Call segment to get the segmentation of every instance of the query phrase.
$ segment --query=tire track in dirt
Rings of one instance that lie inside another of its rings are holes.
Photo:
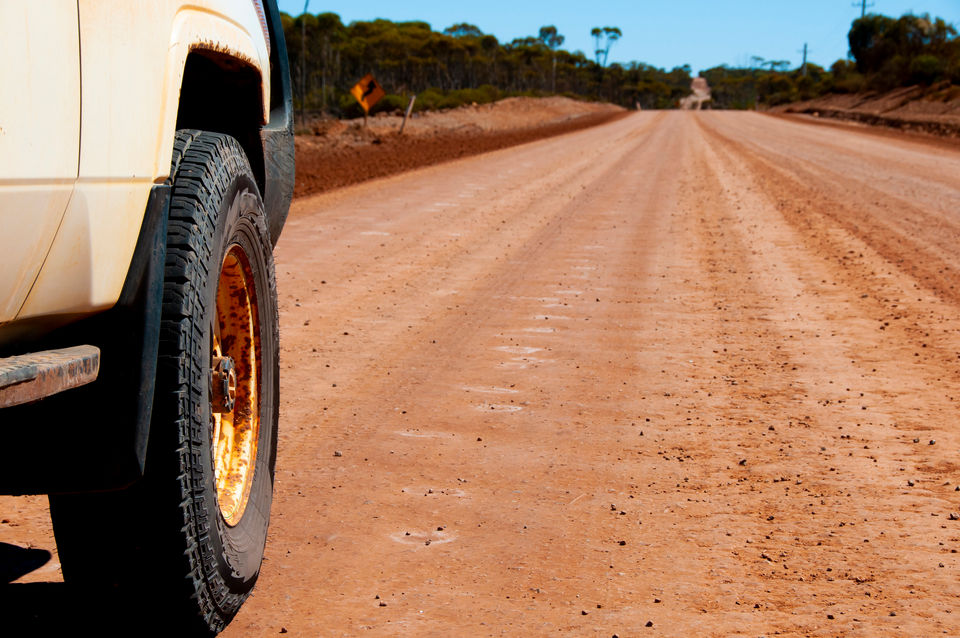
[[[779,189],[778,206],[782,209],[793,207],[798,214],[810,209],[829,216],[833,222],[868,245],[899,269],[908,271],[926,287],[954,302],[960,302],[960,255],[956,249],[960,244],[960,220],[953,214],[947,201],[940,201],[935,217],[929,209],[913,202],[909,193],[872,186],[863,179],[852,179],[850,174],[832,165],[811,162],[769,147],[736,140],[712,127],[708,130],[721,144],[735,148],[739,155],[750,156],[769,189]],[[931,180],[959,207],[955,179],[933,176]],[[892,173],[891,167],[876,164],[872,167]],[[832,191],[835,195],[825,202],[824,191]],[[916,196],[920,194],[915,183],[912,187]],[[923,203],[929,206],[931,199],[928,195]],[[870,157],[867,162],[876,162],[875,157]]]
[[[285,245],[298,255],[295,264],[324,264],[323,271],[296,268],[280,253],[277,264],[291,283],[281,295],[281,312],[302,306],[312,318],[300,327],[281,322],[283,341],[289,337],[296,345],[313,335],[317,342],[316,357],[356,361],[348,370],[341,365],[336,375],[340,389],[372,361],[353,354],[414,337],[428,320],[442,320],[443,314],[464,306],[463,297],[492,276],[494,286],[504,276],[516,279],[517,274],[489,274],[490,265],[518,261],[517,252],[535,250],[560,224],[556,209],[557,199],[580,198],[592,181],[611,169],[598,158],[619,158],[648,137],[660,119],[654,115],[641,127],[619,127],[618,132],[584,151],[576,162],[569,162],[553,151],[566,145],[562,139],[545,141],[545,147],[525,149],[508,167],[494,153],[472,179],[497,184],[485,195],[475,191],[460,199],[463,182],[447,182],[440,189],[427,172],[423,181],[429,188],[406,188],[401,215],[368,216],[368,210],[376,210],[385,184],[361,186],[325,196],[325,206],[336,215],[303,217],[301,211],[313,205],[309,199],[297,202],[291,214]],[[553,171],[532,170],[532,162],[544,156],[556,158]],[[542,194],[565,190],[571,194],[545,199]],[[298,352],[299,345],[288,347],[284,341],[283,351]],[[510,200],[511,210],[506,211],[502,199]],[[368,208],[356,207],[357,202],[370,202]]]
[[[819,478],[804,481],[829,497],[811,505],[837,525],[827,538],[820,534],[817,547],[791,556],[790,564],[812,566],[811,577],[822,584],[809,588],[845,622],[834,625],[853,635],[865,630],[864,621],[890,611],[899,619],[888,628],[921,634],[953,627],[949,614],[952,598],[958,593],[949,569],[956,561],[943,561],[946,546],[958,540],[941,518],[957,507],[954,488],[957,466],[942,459],[944,449],[919,444],[931,439],[950,450],[958,443],[955,433],[942,422],[932,427],[928,422],[956,412],[950,391],[936,392],[959,368],[947,352],[930,350],[931,330],[956,333],[956,311],[934,297],[918,315],[933,321],[925,325],[900,321],[894,327],[870,325],[865,319],[885,311],[896,311],[898,320],[912,317],[902,300],[916,294],[914,281],[902,272],[877,276],[891,265],[863,244],[859,234],[848,233],[846,224],[836,224],[833,211],[848,201],[842,195],[824,202],[826,180],[814,181],[799,198],[795,181],[783,179],[784,167],[764,163],[767,157],[713,133],[717,121],[701,121],[719,154],[724,186],[735,194],[744,211],[777,210],[787,224],[789,241],[779,241],[777,249],[764,251],[756,233],[750,234],[753,253],[776,256],[750,273],[772,273],[779,261],[788,265],[804,288],[795,301],[784,300],[817,331],[786,342],[814,352],[793,352],[803,373],[805,404],[817,397],[817,405],[799,425],[818,431],[822,445]],[[931,570],[913,567],[915,575],[925,573],[922,584],[904,578],[903,547],[909,547],[910,563],[917,559]],[[860,606],[842,602],[851,586],[865,595]],[[800,544],[818,530],[809,526],[793,537]],[[861,404],[861,414],[844,409],[844,403]],[[770,281],[762,289],[782,291],[783,285]],[[784,210],[783,200],[807,203]],[[958,345],[955,337],[940,345],[953,350]],[[767,231],[777,226],[769,221],[754,226]],[[768,202],[757,206],[755,192]],[[848,536],[864,535],[860,545]],[[851,253],[862,258],[851,267]],[[804,254],[786,247],[805,246]],[[815,567],[832,565],[831,574]]]
[[[650,142],[653,149],[660,146],[666,132],[658,130],[654,140],[648,135],[632,136],[627,147],[620,152],[621,161],[612,168],[608,162],[597,162],[589,151],[574,163],[570,176],[557,183],[540,184],[538,191],[547,195],[542,202],[524,203],[526,193],[506,189],[503,196],[520,204],[503,225],[499,212],[490,213],[490,230],[468,249],[471,255],[453,254],[452,265],[443,259],[431,269],[434,273],[419,277],[422,293],[429,293],[430,286],[453,286],[456,312],[446,319],[431,312],[412,321],[410,331],[401,335],[391,353],[375,363],[367,359],[340,387],[380,396],[382,408],[354,412],[354,419],[333,407],[332,419],[345,418],[359,426],[351,430],[349,437],[336,436],[346,458],[357,456],[355,439],[363,440],[365,446],[377,447],[380,428],[386,425],[388,451],[365,448],[364,457],[373,465],[393,466],[404,478],[397,478],[397,483],[415,491],[422,487],[418,495],[467,493],[447,500],[472,502],[471,493],[507,488],[490,488],[486,481],[496,482],[494,477],[484,476],[480,486],[475,486],[477,469],[446,467],[439,455],[461,458],[464,453],[456,454],[458,446],[481,447],[489,446],[512,457],[530,441],[511,446],[509,436],[496,421],[488,424],[476,407],[493,407],[489,414],[499,419],[520,416],[533,409],[518,402],[530,403],[531,388],[516,389],[522,385],[515,380],[510,383],[500,375],[525,375],[536,368],[550,365],[535,347],[548,353],[552,347],[542,342],[554,333],[526,332],[523,328],[541,329],[550,320],[536,318],[539,312],[551,317],[553,325],[567,323],[557,311],[541,307],[559,303],[560,296],[552,290],[565,283],[563,273],[550,277],[549,290],[535,294],[511,295],[508,291],[524,288],[524,281],[534,277],[536,271],[556,260],[552,249],[562,248],[564,239],[584,210],[593,210],[612,194],[622,200],[626,195],[608,187],[618,179],[623,167],[632,163],[631,153]],[[512,345],[511,337],[489,336],[488,325],[496,324],[496,316],[526,302],[536,306],[521,314],[530,322],[513,331],[513,339],[527,337],[532,345]],[[410,595],[441,597],[444,587],[418,588],[417,582],[403,582],[403,574],[423,573],[415,564],[402,563],[384,577],[383,589],[390,590],[392,581],[400,579],[400,586],[391,586]],[[399,503],[393,503],[387,510],[405,519],[429,518],[412,503],[408,492],[398,492]],[[353,590],[351,582],[357,575],[350,568],[335,567],[323,570],[336,589]],[[344,542],[352,547],[351,552],[364,552],[355,543],[371,544],[391,556],[390,545],[385,550],[378,539],[394,538],[391,534],[372,533]],[[493,379],[466,377],[461,367],[478,358],[482,360],[479,368],[499,370]],[[429,467],[404,467],[422,457],[416,452],[426,445],[438,452]],[[476,526],[503,519],[502,513],[478,506],[478,514],[488,518],[476,521]],[[463,404],[455,400],[451,409],[451,396],[461,394],[485,394],[484,399]],[[432,527],[422,522],[410,526],[411,537],[421,538]],[[567,281],[586,272],[581,262],[566,267]],[[515,555],[515,549],[495,543],[488,548],[505,557]],[[465,437],[457,428],[457,414],[466,414],[466,426],[471,437]],[[434,580],[458,577],[459,569],[448,575],[439,569]],[[487,393],[465,392],[462,387],[495,390]],[[384,486],[373,484],[366,491],[382,494]],[[459,581],[453,591],[470,591],[471,587]],[[532,391],[540,401],[549,400],[542,389]],[[473,434],[480,434],[484,443],[470,444]],[[466,564],[464,574],[474,574],[475,565]],[[315,452],[308,448],[301,453],[307,458],[312,458]],[[599,149],[607,158],[616,157],[600,145]],[[473,525],[458,525],[460,536]],[[455,277],[443,279],[448,269],[456,271]],[[340,608],[345,614],[355,613],[355,607]],[[447,406],[446,410],[438,413],[432,405]],[[458,552],[454,550],[450,562],[456,565]],[[493,356],[497,362],[485,360],[483,352]],[[297,472],[297,479],[306,478],[302,470]],[[481,579],[472,586],[483,589]],[[477,339],[494,339],[495,345]],[[445,546],[452,548],[461,542],[455,541]],[[404,296],[403,305],[413,305]],[[461,378],[451,386],[450,378]],[[460,617],[461,622],[469,622],[469,617]],[[316,482],[322,484],[330,482],[320,478]],[[522,409],[505,411],[504,407]],[[414,293],[413,300],[423,299]],[[501,369],[499,363],[509,364]]]

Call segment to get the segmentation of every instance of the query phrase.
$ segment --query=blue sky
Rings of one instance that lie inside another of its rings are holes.
[[[392,20],[424,20],[437,31],[458,22],[470,22],[503,42],[538,33],[540,26],[554,24],[566,38],[563,48],[590,53],[594,47],[589,32],[592,26],[619,26],[625,35],[611,50],[610,61],[627,62],[635,59],[664,69],[689,63],[694,72],[724,63],[733,66],[749,66],[751,56],[790,61],[794,66],[800,65],[804,43],[809,43],[808,60],[827,67],[847,53],[846,35],[851,21],[860,15],[859,1],[854,9],[852,0],[611,0],[596,3],[561,0],[488,0],[466,3],[437,0],[405,2],[394,0],[334,1],[310,0],[309,11],[313,14],[328,11],[337,13],[345,23],[382,17]],[[870,11],[895,16],[908,12],[932,14],[960,27],[960,0],[872,0]],[[295,16],[302,12],[305,0],[279,0],[280,9]]]

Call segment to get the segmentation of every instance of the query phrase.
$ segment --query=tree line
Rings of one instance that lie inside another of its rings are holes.
[[[367,73],[373,73],[388,93],[373,112],[402,110],[411,95],[417,95],[416,110],[449,108],[471,103],[485,103],[513,95],[564,95],[581,99],[609,101],[630,108],[673,108],[690,92],[691,70],[687,64],[666,70],[639,62],[607,64],[610,50],[623,35],[619,27],[594,27],[590,32],[596,42],[593,56],[561,48],[566,38],[552,25],[542,27],[538,34],[505,42],[469,23],[454,24],[439,32],[423,21],[394,22],[382,19],[344,24],[336,13],[282,15],[293,79],[295,100],[299,108],[348,118],[362,114],[348,91],[353,84]],[[960,39],[955,28],[940,18],[909,14],[896,18],[870,14],[854,20],[848,34],[850,59],[838,60],[828,70],[813,63],[791,69],[788,62],[755,57],[749,68],[719,66],[700,72],[712,88],[711,108],[747,109],[789,103],[838,92],[883,91],[914,84],[931,85],[947,81],[960,86]]]
[[[750,68],[715,67],[702,72],[712,89],[712,106],[716,108],[751,109],[760,106],[770,106],[811,99],[831,93],[853,93],[865,91],[886,91],[904,86],[921,85],[930,86],[947,82],[960,86],[960,39],[955,28],[937,16],[907,14],[897,18],[874,14],[870,14],[854,20],[848,34],[850,59],[836,61],[828,70],[813,64],[788,70],[788,62],[755,58]]]
[[[468,23],[455,24],[439,32],[423,21],[395,22],[381,19],[344,24],[335,12],[295,16],[282,14],[296,102],[303,110],[350,117],[361,114],[349,92],[350,87],[367,73],[372,73],[388,93],[373,111],[403,109],[410,95],[417,95],[416,109],[448,108],[471,103],[483,103],[514,95],[564,95],[583,99],[607,101],[629,107],[639,104],[643,108],[671,108],[690,92],[691,75],[689,65],[667,70],[636,62],[628,64],[606,63],[611,48],[623,34],[618,27],[597,27],[591,32],[596,42],[595,60],[578,51],[570,52],[561,48],[565,37],[552,25],[542,27],[538,34],[501,43],[497,38]]]

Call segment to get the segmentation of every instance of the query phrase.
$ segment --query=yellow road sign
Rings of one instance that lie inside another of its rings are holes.
[[[367,74],[349,91],[363,108],[366,113],[386,94],[383,89],[371,74]]]

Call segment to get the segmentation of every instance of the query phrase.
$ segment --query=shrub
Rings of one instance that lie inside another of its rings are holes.
[[[939,58],[933,55],[926,54],[915,57],[911,62],[909,66],[910,82],[929,85],[941,78],[943,74],[943,63]]]
[[[860,73],[853,71],[842,77],[835,79],[833,86],[835,91],[839,93],[857,93],[865,89],[865,79]]]
[[[952,62],[947,71],[948,78],[952,83],[956,85],[960,85],[960,57]]]
[[[409,102],[409,97],[400,95],[391,94],[387,94],[377,102],[371,110],[371,114],[381,113],[382,112],[403,113]]]

